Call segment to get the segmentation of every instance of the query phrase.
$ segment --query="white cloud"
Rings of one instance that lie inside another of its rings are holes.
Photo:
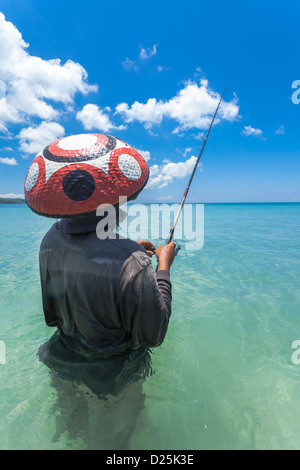
[[[139,55],[140,59],[144,60],[148,60],[149,59],[153,56],[156,55],[157,51],[157,45],[155,44],[151,47],[146,48],[140,47],[140,53]]]
[[[151,47],[145,48],[141,46],[139,48],[139,53],[138,57],[134,60],[133,60],[128,57],[122,62],[122,64],[123,68],[127,71],[133,71],[138,72],[139,68],[144,62],[148,60],[152,57],[157,54],[157,44],[155,44]]]
[[[160,72],[166,72],[170,70],[170,66],[158,65],[156,68],[157,71]]]
[[[53,142],[64,136],[65,130],[61,125],[55,122],[47,122],[43,121],[39,126],[33,127],[23,128],[18,136],[20,140],[20,150],[26,154],[37,154],[48,145]]]
[[[159,100],[158,102],[155,98],[151,98],[145,103],[135,102],[130,106],[126,103],[120,103],[116,108],[116,112],[122,115],[126,122],[129,123],[136,121],[143,123],[146,129],[150,129],[154,125],[159,125],[164,118],[174,119],[179,125],[174,130],[175,133],[193,128],[202,129],[208,128],[221,96],[209,89],[207,80],[201,80],[200,86],[196,83],[188,81],[176,96],[167,101]],[[233,121],[237,119],[239,110],[236,97],[230,102],[223,102],[220,108],[218,117],[215,122],[222,120]]]
[[[86,104],[82,110],[78,112],[76,116],[78,120],[80,120],[86,130],[90,130],[95,129],[100,130],[104,132],[108,132],[115,129],[119,130],[123,130],[127,127],[123,125],[116,126],[112,123],[108,114],[106,114],[112,110],[108,107],[107,107],[102,110],[97,105],[93,104]]]
[[[157,198],[156,197],[156,201],[161,202],[169,202],[173,200],[173,197],[169,195],[170,196],[161,196]]]
[[[23,199],[25,198],[24,194],[20,194],[11,193],[7,194],[0,194],[0,198],[7,198],[14,199],[19,198]]]
[[[193,148],[189,147],[185,149],[183,153],[183,156],[186,158],[189,152],[190,153],[192,149]]]
[[[194,135],[194,138],[197,140],[203,140],[205,138],[206,134],[204,132],[200,132],[200,133]]]
[[[149,151],[139,150],[141,149],[136,149],[138,153],[140,153],[146,161],[149,161],[151,158],[150,152]]]
[[[8,100],[4,97],[0,99],[0,131],[6,133],[8,133],[7,123],[11,123],[13,124],[17,123],[21,121],[21,117],[19,112],[12,104],[8,103]]]
[[[183,162],[180,162],[176,163],[170,162],[164,165],[163,169],[163,173],[169,175],[173,178],[183,178],[189,175],[192,171],[195,165],[197,159],[194,155],[187,160]]]
[[[131,71],[132,70],[137,71],[138,69],[138,67],[135,61],[132,60],[127,57],[122,63],[123,68],[127,71]]]
[[[150,167],[150,176],[146,188],[151,189],[157,188],[161,189],[166,187],[176,179],[185,178],[191,174],[196,163],[197,159],[194,155],[187,160],[183,162],[179,162],[175,163],[171,162],[168,162],[162,165],[154,165]],[[202,165],[200,162],[200,170],[202,169]]]
[[[164,106],[163,102],[157,102],[155,98],[150,98],[145,105],[136,101],[129,109],[128,103],[121,103],[116,106],[116,112],[122,115],[127,123],[130,123],[134,121],[138,121],[144,124],[146,128],[151,128],[155,124],[159,124],[162,122],[164,115]]]
[[[251,126],[245,126],[242,132],[242,135],[247,136],[253,136],[257,137],[262,136],[263,133],[261,129],[256,129]]]
[[[168,186],[168,184],[172,182],[173,178],[169,175],[165,175],[163,171],[163,166],[162,168],[158,165],[154,165],[150,167],[150,173],[149,180],[145,188],[146,189],[150,189],[159,188],[161,189],[167,186]]]
[[[15,158],[0,158],[0,163],[7,165],[14,166],[18,165],[18,164]]]
[[[8,132],[7,125],[22,122],[29,117],[34,116],[44,120],[50,120],[56,118],[60,111],[54,108],[53,103],[61,103],[68,106],[72,104],[76,93],[86,94],[98,88],[87,83],[87,73],[81,65],[70,60],[63,64],[60,59],[44,60],[40,57],[32,56],[28,53],[29,44],[25,43],[20,32],[11,22],[6,21],[5,16],[0,12],[0,101],[0,130]],[[46,101],[51,100],[51,104]]]
[[[275,131],[275,134],[280,135],[284,135],[285,133],[285,127],[286,126],[282,125]]]

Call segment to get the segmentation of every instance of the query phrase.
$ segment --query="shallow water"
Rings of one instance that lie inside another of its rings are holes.
[[[300,449],[300,399],[299,388],[300,366],[292,362],[292,343],[300,338],[299,248],[300,232],[300,204],[214,204],[205,206],[205,242],[202,250],[190,252],[182,248],[171,270],[173,286],[173,312],[165,343],[151,354],[154,372],[143,384],[133,383],[114,398],[100,400],[82,385],[75,387],[66,381],[54,384],[47,369],[37,358],[37,349],[55,332],[44,324],[39,281],[38,252],[41,239],[53,222],[34,215],[26,206],[0,205],[0,339],[5,347],[5,362],[0,356],[0,449],[63,449],[118,448],[162,450],[193,449]]]

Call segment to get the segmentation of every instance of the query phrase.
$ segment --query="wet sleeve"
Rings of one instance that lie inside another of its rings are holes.
[[[172,300],[172,286],[169,273],[170,272],[163,270],[156,272],[156,276],[158,287],[158,288],[162,296],[165,307],[167,309],[169,317],[171,316]]]
[[[128,285],[122,297],[121,306],[121,313],[127,334],[131,336],[132,347],[137,348],[141,346],[148,347],[157,347],[161,345],[165,337],[168,327],[171,311],[171,297],[172,287],[169,275],[166,271],[160,271],[156,273],[151,263],[147,266],[142,268],[134,277]]]
[[[55,297],[51,288],[51,277],[47,268],[47,259],[46,255],[47,251],[44,246],[42,242],[39,254],[39,263],[40,277],[42,297],[44,315],[47,326],[54,327],[58,325],[58,319],[55,313]]]

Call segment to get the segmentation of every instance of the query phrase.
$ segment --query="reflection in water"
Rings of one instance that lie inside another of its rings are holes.
[[[51,375],[51,384],[56,391],[57,399],[53,410],[56,417],[56,432],[53,440],[66,439],[66,446],[79,447],[87,449],[120,450],[128,449],[130,445],[130,439],[135,429],[138,416],[144,406],[143,384],[147,376],[152,374],[150,351],[146,349],[131,350],[117,356],[93,360],[84,358],[73,352],[67,350],[56,332],[49,341],[40,347],[39,354],[40,360],[49,367]]]

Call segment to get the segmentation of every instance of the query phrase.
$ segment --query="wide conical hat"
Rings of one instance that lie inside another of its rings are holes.
[[[125,197],[129,200],[135,197],[145,186],[149,177],[149,167],[144,158],[131,146],[119,139],[108,135],[90,133],[70,136],[58,140],[48,146],[36,156],[29,168],[26,178],[24,191],[27,204],[34,212],[40,215],[53,218],[75,217],[80,215],[93,214],[99,205],[106,204],[117,205],[120,197]]]

